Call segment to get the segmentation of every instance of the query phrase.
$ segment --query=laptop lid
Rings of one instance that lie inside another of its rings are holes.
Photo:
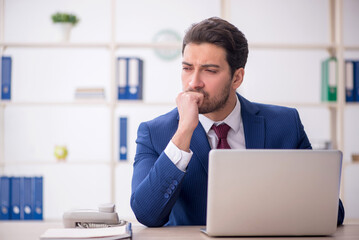
[[[334,150],[211,150],[209,154],[208,192],[206,233],[211,236],[282,236],[305,235],[329,235],[336,232],[339,198],[342,152]]]

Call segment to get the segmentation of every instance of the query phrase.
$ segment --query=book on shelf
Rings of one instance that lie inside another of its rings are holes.
[[[118,99],[121,100],[138,100],[142,99],[143,77],[143,62],[140,58],[130,57],[118,57],[117,60],[116,76],[118,87]]]
[[[321,79],[322,77],[321,86],[321,99],[323,102],[332,101],[336,101],[337,99],[337,89],[338,77],[337,64],[337,60],[335,57],[331,57],[326,59],[321,63]]]
[[[359,102],[359,60],[346,60],[345,63],[345,92],[346,102]]]
[[[0,220],[43,220],[43,177],[37,177],[1,176],[0,181],[0,197],[1,205]]]
[[[6,176],[1,176],[0,179],[0,220],[6,220],[10,219],[10,178]]]
[[[104,99],[105,97],[105,92],[104,88],[100,88],[94,87],[93,88],[89,87],[83,87],[79,88],[76,88],[75,93],[75,99]]]
[[[346,102],[359,102],[359,60],[346,60],[345,63],[345,90]]]
[[[33,182],[32,187],[34,188],[32,192],[33,194],[33,210],[34,208],[33,214],[33,218],[31,219],[38,220],[42,220],[43,218],[43,177],[41,176],[36,176],[34,177],[33,178]]]
[[[127,117],[120,117],[119,120],[119,160],[122,161],[127,160],[127,151],[128,153],[127,146]]]
[[[54,228],[46,230],[40,237],[40,240],[45,240],[74,239],[89,240],[93,239],[104,240],[127,239],[132,239],[132,234],[131,223],[127,223],[126,225],[118,226],[103,228]]]
[[[1,100],[11,100],[11,79],[12,73],[11,75],[12,67],[12,61],[11,57],[7,56],[2,56],[1,59],[0,69],[1,75]]]
[[[345,63],[345,90],[346,102],[353,102],[354,100],[354,61],[346,60]]]
[[[21,178],[19,177],[11,177],[10,184],[10,219],[13,220],[20,220],[21,218],[21,187],[20,189],[21,182]]]

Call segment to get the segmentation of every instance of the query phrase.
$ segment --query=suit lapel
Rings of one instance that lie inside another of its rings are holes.
[[[190,145],[190,148],[201,164],[207,175],[208,173],[208,161],[209,151],[211,150],[206,133],[201,123],[199,122],[193,133]],[[179,115],[177,112],[177,119],[179,122]],[[192,158],[194,157],[193,155]]]
[[[198,158],[206,173],[208,174],[208,158],[209,152],[211,149],[208,140],[207,136],[203,127],[200,122],[199,123],[194,132],[191,141],[190,147],[194,154]]]
[[[246,149],[263,149],[265,146],[265,120],[263,116],[259,116],[257,115],[259,111],[258,107],[244,98],[242,96],[238,95],[241,105],[241,112],[244,130]]]

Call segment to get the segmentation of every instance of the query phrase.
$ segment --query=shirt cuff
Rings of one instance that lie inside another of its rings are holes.
[[[177,167],[179,169],[185,172],[193,153],[190,149],[190,151],[189,153],[180,149],[171,141],[170,141],[164,151],[167,156]]]

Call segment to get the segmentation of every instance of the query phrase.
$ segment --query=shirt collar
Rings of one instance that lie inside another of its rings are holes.
[[[236,133],[240,130],[241,122],[242,122],[241,113],[241,108],[240,103],[238,97],[235,99],[237,99],[235,107],[233,110],[223,121],[215,122],[202,114],[199,114],[199,120],[201,123],[206,133],[208,134],[213,124],[218,125],[222,123],[225,123],[231,127],[235,132]]]

